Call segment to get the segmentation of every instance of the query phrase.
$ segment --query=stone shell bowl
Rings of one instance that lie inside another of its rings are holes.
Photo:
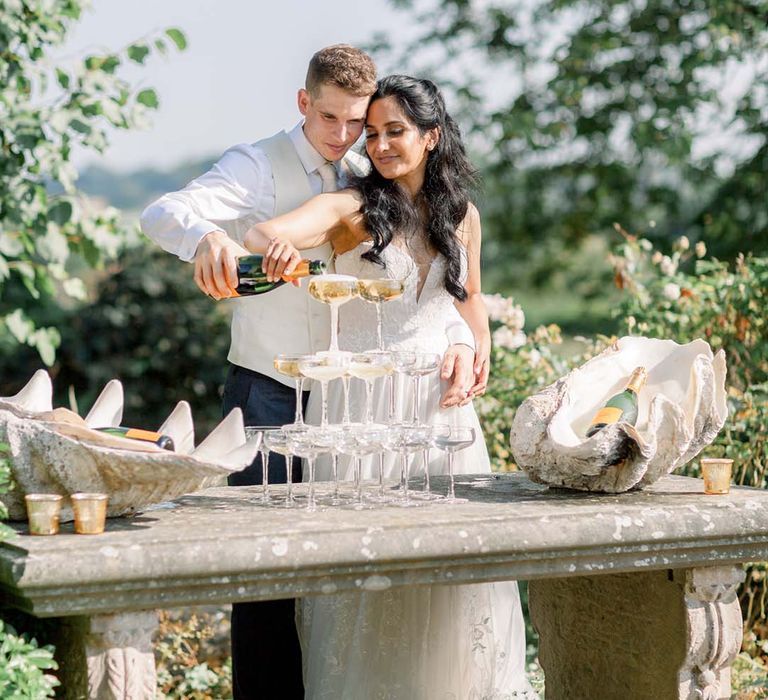
[[[639,337],[622,337],[612,346],[522,403],[515,416],[510,436],[511,447],[516,463],[537,483],[586,491],[616,493],[648,485],[688,462],[717,437],[727,417],[725,382],[726,368],[724,351],[713,354],[708,343],[701,339],[682,345],[670,340]],[[589,438],[584,436],[594,414],[610,397],[623,390],[632,369],[643,365],[648,371],[648,381],[639,394],[638,419],[635,427],[623,421],[608,426]]]
[[[3,497],[12,520],[26,520],[24,494],[51,493],[65,496],[60,517],[63,522],[73,520],[73,515],[68,496],[77,492],[99,492],[109,494],[107,517],[131,514],[149,505],[169,500],[214,484],[231,473],[239,471],[252,462],[259,447],[257,439],[246,440],[242,412],[236,408],[195,448],[191,409],[187,402],[181,401],[157,431],[174,439],[175,451],[163,450],[152,445],[96,432],[93,428],[120,425],[123,411],[123,389],[119,380],[112,380],[104,388],[85,419],[63,409],[52,410],[52,385],[48,373],[40,369],[19,393],[12,397],[0,398],[0,441],[9,444],[12,477],[17,487]]]

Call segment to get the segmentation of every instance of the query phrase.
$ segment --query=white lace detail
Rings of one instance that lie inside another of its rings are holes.
[[[487,700],[538,699],[525,677],[525,645],[524,624],[516,582],[486,584],[421,586],[304,599],[298,603],[299,631],[302,640],[306,697],[311,700]],[[392,244],[383,251],[384,269],[359,257],[371,244],[367,242],[336,258],[336,272],[364,277],[408,278],[402,299],[383,303],[383,335],[385,348],[443,353],[446,349],[445,320],[453,298],[444,288],[445,259],[439,254],[431,264],[417,298],[418,272],[407,251]],[[479,438],[473,446],[455,455],[455,473],[490,472],[490,462],[473,406],[440,410],[441,383],[437,377],[428,377],[421,385],[422,420],[473,426]],[[376,307],[358,299],[340,307],[339,342],[343,350],[364,351],[376,347]],[[341,387],[330,384],[329,418],[339,422],[343,412]],[[361,382],[351,383],[350,402],[353,420],[359,420],[364,400]],[[387,414],[386,395],[381,381],[374,391],[374,420],[383,420]],[[406,416],[412,399],[411,386],[400,386],[398,414]],[[433,449],[429,466],[431,474],[445,473],[445,460]],[[394,455],[386,455],[385,472],[387,478],[394,478],[400,467]],[[307,414],[309,422],[318,422],[319,396],[313,392]],[[322,459],[317,464],[317,479],[330,479],[330,464]],[[409,473],[415,477],[425,472],[421,455],[413,458]],[[339,459],[340,478],[352,478],[351,462]],[[363,467],[365,479],[374,477],[374,459],[366,460]]]

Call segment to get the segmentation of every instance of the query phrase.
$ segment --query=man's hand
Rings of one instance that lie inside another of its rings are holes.
[[[450,383],[443,395],[440,403],[441,409],[460,405],[469,402],[468,391],[475,381],[473,366],[475,355],[473,349],[464,344],[456,344],[450,346],[444,354],[441,370],[441,378],[449,381]]]
[[[238,283],[237,264],[237,258],[246,255],[251,255],[249,251],[227,236],[224,232],[219,230],[211,232],[205,235],[198,245],[196,252],[194,266],[194,280],[203,293],[217,300],[231,297]]]

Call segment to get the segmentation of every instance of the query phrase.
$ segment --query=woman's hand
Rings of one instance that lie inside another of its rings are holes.
[[[490,336],[476,339],[476,343],[475,359],[473,368],[474,378],[474,385],[468,390],[467,399],[461,405],[468,403],[472,398],[483,395],[487,389],[490,367],[490,355],[491,345]]]
[[[272,238],[269,242],[268,246],[263,258],[262,266],[262,270],[266,273],[268,281],[272,282],[280,280],[284,276],[290,276],[302,258],[300,253],[292,243],[276,238]],[[300,282],[297,278],[291,281],[295,286],[299,286]]]

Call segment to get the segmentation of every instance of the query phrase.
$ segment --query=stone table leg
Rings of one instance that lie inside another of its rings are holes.
[[[656,571],[529,581],[529,603],[532,620],[540,635],[539,660],[546,675],[546,700],[717,700],[730,697],[730,666],[739,650],[742,636],[742,618],[735,589],[745,576],[740,567],[722,566],[671,571]]]

